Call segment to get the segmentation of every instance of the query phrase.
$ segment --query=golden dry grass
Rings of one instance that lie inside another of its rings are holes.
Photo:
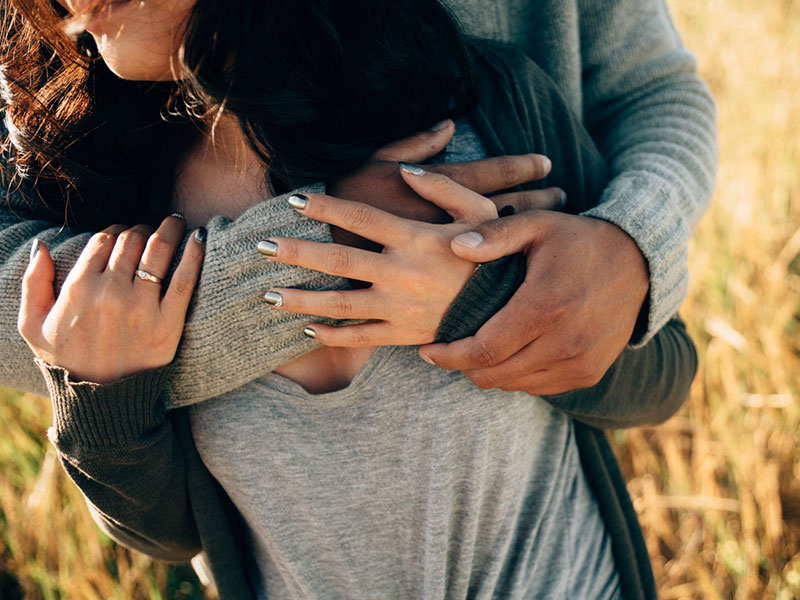
[[[702,365],[687,406],[664,426],[615,433],[616,444],[643,527],[663,599],[800,599],[800,230],[800,3],[796,0],[670,0],[670,4],[688,46],[699,56],[702,73],[714,91],[719,107],[721,166],[713,206],[698,230],[691,247],[692,288],[683,313],[698,344]],[[28,396],[20,398],[0,394],[0,597],[10,597],[1,573],[13,573],[29,598],[109,599],[199,597],[194,584],[138,555],[119,550],[93,527],[79,495],[64,477],[44,439],[50,413],[45,400]]]
[[[688,46],[699,56],[701,71],[718,101],[721,163],[713,204],[690,247],[691,292],[683,311],[703,361],[687,406],[663,427],[618,433],[620,453],[653,561],[663,599],[692,598],[781,599],[800,598],[800,379],[800,55],[800,1],[709,0],[672,0],[670,4]]]

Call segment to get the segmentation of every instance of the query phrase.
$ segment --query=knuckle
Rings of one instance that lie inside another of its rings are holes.
[[[170,288],[180,296],[192,295],[196,283],[190,278],[179,276],[173,278],[170,284]]]
[[[134,229],[130,229],[121,233],[118,237],[118,242],[126,246],[144,245],[147,240],[147,236],[141,231]]]
[[[581,345],[573,338],[568,338],[559,341],[551,350],[548,354],[548,358],[554,363],[575,359],[581,354]]]
[[[476,340],[476,344],[471,353],[471,357],[476,363],[482,367],[488,367],[496,365],[498,361],[497,349],[495,348],[487,342],[482,340]]]
[[[349,342],[352,346],[366,346],[371,345],[371,341],[368,335],[362,328],[358,327],[347,327],[347,331]]]
[[[480,229],[485,238],[502,242],[510,237],[509,225],[505,219],[494,219],[481,225]]]
[[[148,254],[157,259],[165,259],[171,257],[173,250],[173,245],[169,241],[157,234],[153,234],[148,241]]]
[[[498,170],[501,180],[506,187],[511,187],[517,184],[519,180],[519,169],[517,163],[512,157],[505,156],[498,159]]]
[[[519,212],[522,212],[530,210],[534,208],[538,208],[537,196],[535,192],[528,191],[523,193],[519,194],[517,204],[517,208]]]
[[[87,246],[100,247],[107,245],[113,245],[117,239],[117,235],[107,231],[101,231],[92,235]]]
[[[535,312],[543,323],[547,325],[549,329],[554,329],[556,325],[562,324],[567,325],[563,321],[569,310],[569,302],[554,293],[546,294],[540,299],[535,308]]]
[[[325,253],[324,262],[326,270],[333,274],[345,274],[350,271],[351,263],[351,258],[349,253],[345,248],[339,247],[332,247]]]
[[[329,309],[332,317],[346,318],[353,314],[353,310],[352,303],[351,303],[347,294],[343,292],[334,292],[329,300]]]
[[[374,225],[375,220],[371,208],[365,204],[359,203],[354,203],[350,205],[346,211],[345,216],[347,223],[355,229],[362,231],[369,229]]]

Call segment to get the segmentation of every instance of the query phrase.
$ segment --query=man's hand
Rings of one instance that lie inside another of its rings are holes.
[[[508,303],[473,336],[448,344],[430,344],[419,349],[423,358],[445,369],[462,371],[480,387],[526,392],[536,395],[555,394],[596,384],[629,341],[649,287],[646,261],[633,240],[615,225],[601,220],[553,212],[532,210],[485,223],[471,231],[457,236],[451,243],[452,252],[470,261],[485,262],[516,252],[526,252],[528,268],[524,282]]]
[[[423,163],[437,154],[447,145],[454,133],[454,122],[447,119],[433,129],[393,143],[382,148],[364,165],[354,173],[328,185],[328,192],[331,196],[365,203],[400,217],[431,223],[445,223],[451,220],[445,211],[418,195],[400,176],[397,162]],[[549,159],[540,155],[500,157],[462,163],[450,163],[424,166],[427,171],[443,174],[473,192],[486,196],[528,182],[542,179],[549,173],[551,166]],[[502,194],[491,197],[498,209],[511,204],[518,211],[534,208],[553,208],[563,204],[562,191],[555,188]],[[380,246],[335,227],[332,235],[336,243],[379,251]]]

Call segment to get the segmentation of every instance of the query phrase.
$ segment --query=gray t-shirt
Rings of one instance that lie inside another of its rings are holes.
[[[378,348],[346,389],[312,396],[294,382],[275,374],[191,408],[191,424],[200,456],[234,502],[245,522],[253,555],[252,580],[261,598],[566,598],[611,599],[620,597],[608,536],[580,465],[571,420],[542,400],[523,393],[480,390],[461,373],[441,370],[422,361],[412,346]]]

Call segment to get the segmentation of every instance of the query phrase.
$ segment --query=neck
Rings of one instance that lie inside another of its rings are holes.
[[[203,225],[210,217],[219,215],[235,218],[251,206],[270,196],[266,178],[266,168],[250,146],[237,120],[230,115],[224,115],[212,124],[203,135],[199,143],[191,150],[178,171],[173,202],[173,206],[185,214],[190,226]]]

